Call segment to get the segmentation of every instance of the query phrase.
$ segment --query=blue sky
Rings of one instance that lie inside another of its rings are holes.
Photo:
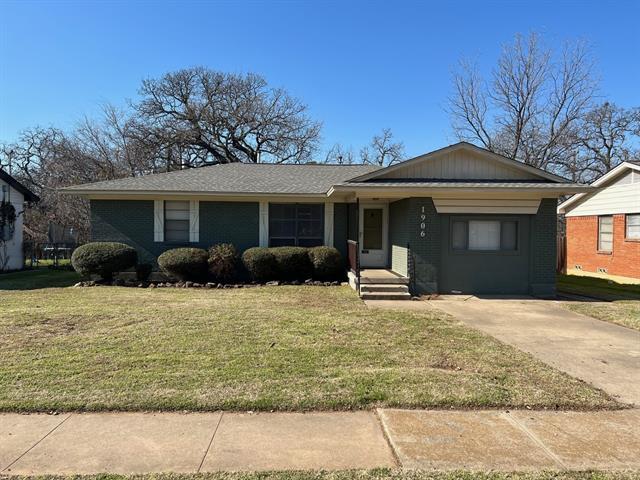
[[[308,1],[186,2],[109,1],[93,2],[49,1],[36,2],[0,0],[0,141],[13,140],[21,129],[36,125],[70,128],[82,117],[96,115],[102,103],[124,104],[126,98],[135,99],[141,79],[184,67],[200,65],[224,71],[261,73],[275,86],[282,86],[308,104],[312,116],[324,123],[323,142],[325,149],[337,141],[358,148],[384,127],[389,127],[405,143],[407,155],[416,155],[455,142],[445,108],[447,96],[451,93],[451,72],[462,55],[475,60],[489,73],[503,44],[519,32],[539,31],[552,46],[570,38],[589,40],[597,62],[602,95],[623,106],[640,105],[640,2],[551,1],[547,2],[392,2]]]

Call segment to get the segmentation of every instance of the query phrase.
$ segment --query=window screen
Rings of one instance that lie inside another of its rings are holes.
[[[605,252],[612,252],[613,234],[613,216],[600,216],[598,224],[598,250]]]
[[[453,220],[451,226],[451,249],[459,251],[463,250],[478,251],[516,251],[518,248],[518,221],[484,220]]]
[[[165,233],[165,242],[173,242],[178,243],[189,242],[189,221],[190,217],[189,206],[189,201],[165,201],[165,219],[164,223]]]
[[[323,245],[324,241],[324,230],[323,217],[324,215],[323,204],[269,204],[269,246],[300,246],[307,247]]]
[[[468,248],[470,250],[500,250],[500,221],[475,221],[469,221]]]
[[[626,216],[626,238],[629,239],[640,240],[640,214],[630,214]]]

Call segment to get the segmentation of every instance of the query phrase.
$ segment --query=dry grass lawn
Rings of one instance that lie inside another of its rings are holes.
[[[601,320],[621,325],[636,330],[640,330],[640,285],[619,284],[604,279],[571,275],[559,275],[558,280],[558,290],[562,293],[585,296],[592,299],[583,301],[577,300],[564,302],[565,306],[571,310]]]
[[[514,472],[496,472],[454,471],[448,472],[393,469],[377,469],[373,470],[323,471],[281,471],[259,472],[223,472],[192,474],[167,474],[121,475],[106,474],[94,475],[55,476],[23,477],[15,476],[10,478],[19,479],[60,480],[64,479],[83,480],[636,480],[640,479],[640,473],[636,471],[568,471]]]
[[[198,410],[293,410],[369,408],[375,406],[408,407],[452,407],[613,408],[618,405],[607,395],[440,313],[412,313],[366,308],[349,287],[307,287],[303,286],[221,290],[167,289],[141,289],[110,287],[0,290],[0,411]]]

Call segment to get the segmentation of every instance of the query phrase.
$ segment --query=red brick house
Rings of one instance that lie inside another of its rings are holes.
[[[640,162],[624,162],[591,184],[598,189],[594,192],[576,194],[558,206],[558,212],[566,216],[567,254],[566,268],[568,273],[601,276],[624,281],[640,280]]]

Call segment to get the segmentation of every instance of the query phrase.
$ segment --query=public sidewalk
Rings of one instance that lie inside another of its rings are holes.
[[[0,414],[0,474],[57,474],[195,472],[226,470],[353,469],[384,467],[491,470],[640,469],[640,410],[588,412],[494,411],[446,411],[381,409],[374,412],[265,413],[111,413],[44,415]]]

